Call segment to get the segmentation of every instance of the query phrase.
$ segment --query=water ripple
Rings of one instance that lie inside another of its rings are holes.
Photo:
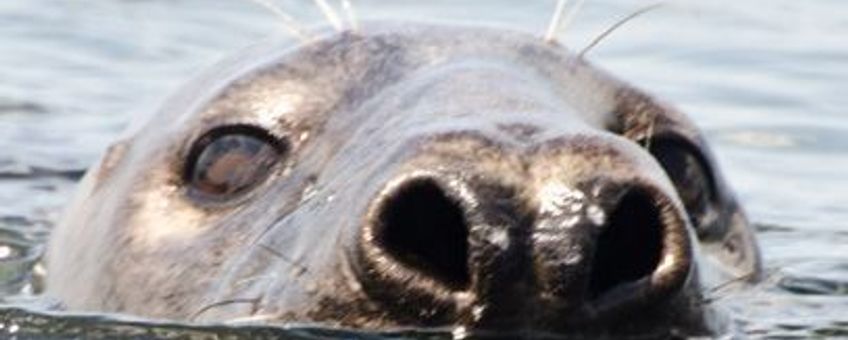
[[[839,296],[848,296],[848,259],[840,261],[815,261],[789,267],[783,269],[784,276],[780,279],[777,285],[779,288],[793,294]]]

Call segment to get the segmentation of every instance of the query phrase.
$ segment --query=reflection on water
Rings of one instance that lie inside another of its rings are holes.
[[[798,1],[789,0],[715,1],[678,0],[624,27],[591,52],[590,59],[604,68],[682,108],[708,133],[720,162],[758,228],[769,275],[767,282],[750,292],[722,292],[742,330],[751,336],[848,336],[848,142],[847,96],[848,66],[848,2],[840,0]],[[38,290],[38,271],[32,271],[49,229],[67,201],[81,172],[131,120],[150,111],[189,76],[234,50],[266,37],[283,35],[275,18],[247,1],[165,0],[125,1],[6,0],[0,3],[0,268],[0,294],[8,295]],[[554,6],[554,0],[522,1],[500,0],[453,1],[357,0],[360,16],[374,18],[484,22],[542,32]],[[0,311],[0,332],[19,334],[39,329],[63,330],[72,336],[81,330],[111,334],[154,334],[164,337],[179,333],[180,328],[105,321],[97,317],[65,317],[29,314],[17,308]],[[567,46],[582,47],[604,28],[638,7],[637,3],[621,0],[590,0],[563,38]],[[279,0],[293,15],[308,23],[319,23],[319,15],[308,1]],[[56,306],[48,301],[28,301],[25,294],[5,301],[40,308]]]
[[[191,326],[102,316],[94,315],[65,315],[30,311],[24,309],[11,307],[0,310],[0,336],[17,336],[21,338],[56,339],[84,338],[89,339],[133,338],[140,339],[318,339],[408,339],[413,337],[419,339],[453,339],[452,333],[448,332],[431,331],[399,332],[376,334],[311,327],[267,327],[247,326],[237,327],[215,326]]]

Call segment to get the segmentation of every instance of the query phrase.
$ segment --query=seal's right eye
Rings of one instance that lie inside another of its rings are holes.
[[[186,161],[183,177],[189,188],[189,194],[200,195],[204,198],[219,200],[225,200],[246,192],[265,180],[274,168],[285,156],[288,150],[287,145],[264,130],[256,127],[244,125],[218,127],[203,135],[194,143]]]

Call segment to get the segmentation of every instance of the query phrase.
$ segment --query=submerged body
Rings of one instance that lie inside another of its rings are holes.
[[[744,215],[715,165],[702,135],[684,115],[602,72],[560,47],[528,34],[485,28],[376,24],[355,33],[332,35],[300,47],[256,49],[218,68],[169,101],[147,125],[114,145],[87,177],[68,215],[54,232],[49,246],[47,294],[62,300],[70,310],[121,312],[159,318],[207,322],[246,320],[268,323],[309,322],[373,329],[456,326],[482,330],[598,335],[707,334],[722,330],[721,319],[708,298],[708,289],[727,279],[746,275],[756,279],[760,264],[756,245]]]

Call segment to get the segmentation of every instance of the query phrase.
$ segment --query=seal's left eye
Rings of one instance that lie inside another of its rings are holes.
[[[710,170],[696,149],[682,140],[671,137],[658,138],[650,143],[649,150],[664,169],[674,185],[693,225],[699,233],[707,232],[708,225],[714,222],[715,216],[716,193]]]
[[[287,151],[286,145],[262,129],[250,126],[231,126],[213,129],[196,141],[188,157],[185,168],[184,179],[192,192],[199,193],[211,198],[226,199],[245,192],[263,181],[271,172],[275,165],[283,159]]]

